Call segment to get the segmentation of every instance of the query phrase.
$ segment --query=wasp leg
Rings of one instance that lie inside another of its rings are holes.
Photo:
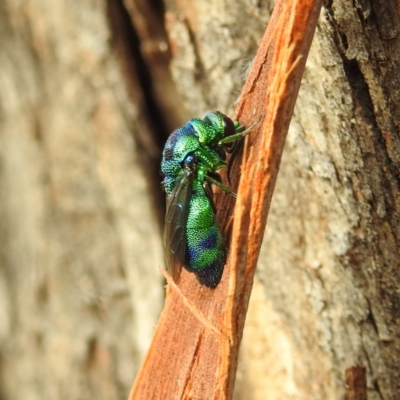
[[[242,138],[248,134],[258,123],[260,121],[258,121],[254,123],[248,128],[243,131],[240,131],[245,128],[241,125],[238,125],[235,129],[237,133],[233,135],[226,137],[222,139],[218,142],[218,145],[222,145],[236,141]]]
[[[215,185],[226,192],[232,195],[232,196],[236,198],[237,197],[235,193],[230,190],[230,189],[225,186],[220,182],[212,177],[208,175],[206,175],[205,178],[206,179],[211,183]]]

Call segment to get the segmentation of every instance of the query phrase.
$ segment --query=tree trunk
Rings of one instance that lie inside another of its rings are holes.
[[[162,280],[157,268],[163,260],[156,214],[149,200],[149,184],[140,166],[143,158],[153,156],[144,153],[145,145],[133,137],[132,132],[140,131],[149,143],[148,126],[141,122],[144,102],[131,100],[113,48],[106,3],[85,1],[74,3],[50,0],[37,2],[1,2],[0,84],[1,212],[0,325],[0,399],[73,399],[94,398],[107,400],[127,397],[136,371],[151,339],[163,299]]]
[[[334,1],[325,3],[309,57],[284,153],[259,262],[258,272],[242,348],[243,379],[247,387],[253,388],[253,398],[283,399],[342,399],[345,391],[345,370],[359,364],[367,368],[368,399],[396,399],[400,397],[399,379],[399,324],[400,232],[399,141],[400,58],[399,11],[394,2]]]
[[[160,153],[165,136],[191,115],[201,116],[210,109],[231,113],[273,6],[271,1],[166,1],[165,10],[159,1],[111,0],[103,2],[82,1],[72,5],[62,1],[18,2],[7,0],[0,5],[0,218],[0,399],[126,399],[148,345],[162,305],[163,288],[158,266],[162,265],[160,218],[162,214],[159,166]],[[264,239],[245,329],[235,395],[235,399],[341,399],[346,395],[347,371],[356,366],[366,367],[368,399],[394,400],[400,397],[399,288],[400,201],[399,173],[400,151],[400,57],[399,10],[395,0],[326,0],[310,53],[285,149]]]

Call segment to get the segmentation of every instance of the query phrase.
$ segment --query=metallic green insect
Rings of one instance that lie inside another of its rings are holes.
[[[203,119],[195,118],[191,119],[182,127],[172,133],[165,144],[161,166],[164,177],[163,184],[167,194],[167,208],[165,221],[164,242],[166,265],[175,282],[178,282],[182,267],[195,274],[199,282],[208,287],[213,288],[217,286],[221,279],[227,253],[223,238],[217,222],[210,184],[214,184],[229,193],[233,194],[230,189],[221,184],[221,180],[216,171],[227,165],[225,161],[226,151],[229,150],[227,145],[240,139],[253,128],[246,129],[220,112],[209,112]]]

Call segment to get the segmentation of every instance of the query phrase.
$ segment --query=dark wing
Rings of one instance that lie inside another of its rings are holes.
[[[164,237],[164,252],[167,271],[171,274],[175,282],[179,283],[180,274],[186,258],[187,247],[186,232],[186,227],[188,216],[190,199],[191,199],[194,174],[192,171],[186,170],[181,180],[177,183],[172,192],[167,199],[167,207],[165,220]]]

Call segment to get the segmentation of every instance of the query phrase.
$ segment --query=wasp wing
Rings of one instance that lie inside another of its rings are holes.
[[[186,258],[187,248],[186,231],[186,227],[188,216],[190,200],[192,195],[192,188],[194,176],[193,171],[185,170],[183,175],[167,199],[167,205],[164,232],[164,251],[167,270],[172,276],[175,282],[179,283],[180,274]]]

